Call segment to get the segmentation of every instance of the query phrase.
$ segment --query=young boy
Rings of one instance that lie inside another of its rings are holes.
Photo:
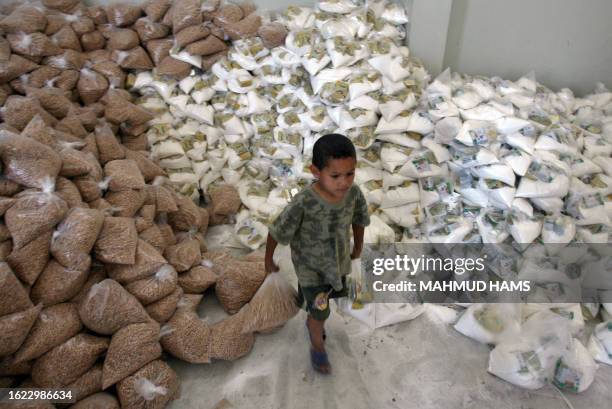
[[[298,303],[305,307],[308,314],[306,325],[309,331],[311,343],[311,361],[314,369],[322,373],[330,373],[331,369],[324,345],[324,322],[330,316],[329,298],[346,296],[345,277],[351,270],[351,259],[360,258],[363,244],[364,229],[370,222],[366,201],[360,189],[353,183],[356,164],[356,153],[353,144],[347,137],[337,134],[329,134],[322,137],[314,144],[311,171],[316,181],[295,196],[270,227],[266,246],[265,267],[267,274],[279,270],[272,260],[277,243],[290,244],[292,259],[298,279]],[[352,225],[354,245],[350,253],[350,229]]]

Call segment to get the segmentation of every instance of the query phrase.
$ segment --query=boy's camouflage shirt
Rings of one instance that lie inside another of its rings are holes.
[[[350,233],[352,224],[367,226],[370,220],[366,201],[359,187],[353,185],[346,194],[343,200],[335,205],[325,200],[309,186],[305,188],[295,196],[271,225],[269,231],[272,237],[278,242],[285,245],[289,244],[291,248],[292,260],[301,286],[306,287],[330,284],[338,292],[342,287],[341,277],[350,273],[351,264],[350,259]]]

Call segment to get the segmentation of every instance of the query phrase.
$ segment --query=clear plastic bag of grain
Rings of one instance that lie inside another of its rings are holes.
[[[129,50],[134,48],[140,45],[140,40],[137,32],[131,29],[125,28],[119,28],[109,27],[109,29],[101,31],[106,39],[106,48],[109,50]]]
[[[146,310],[149,315],[156,321],[161,324],[166,323],[173,315],[177,308],[179,302],[183,296],[184,292],[183,292],[182,288],[177,286],[177,288],[172,293],[161,299],[153,303],[146,306]]]
[[[95,365],[75,381],[66,386],[66,389],[72,390],[74,399],[78,402],[89,396],[102,391],[102,364],[100,363]]]
[[[88,257],[97,239],[104,222],[104,214],[100,211],[95,209],[73,208],[68,213],[66,217],[59,225],[55,232],[54,232],[50,250],[54,258],[64,266],[70,268],[75,268],[81,264],[84,258]]]
[[[188,270],[192,267],[200,263],[201,259],[200,243],[196,238],[190,238],[182,241],[175,245],[167,247],[164,253],[164,255],[170,264],[175,267],[177,272],[184,272]]]
[[[63,13],[67,13],[67,14],[71,13],[80,2],[80,0],[42,0],[42,3],[45,7],[59,11]]]
[[[169,28],[161,23],[155,22],[147,17],[142,17],[135,23],[134,28],[137,32],[141,42],[146,42],[155,39],[163,38],[168,36],[169,32]]]
[[[153,119],[153,115],[141,107],[136,105],[125,99],[116,92],[109,92],[106,96],[107,99],[105,111],[105,118],[110,122],[114,124],[119,125],[125,122],[131,125],[141,125]]]
[[[107,270],[110,277],[124,284],[130,283],[144,278],[148,277],[160,269],[163,265],[167,264],[166,259],[153,247],[149,244],[139,239],[137,247],[135,262],[133,265],[108,265]]]
[[[57,388],[65,386],[75,381],[92,367],[98,358],[107,350],[109,343],[108,339],[82,333],[71,338],[67,341],[57,346],[36,360],[33,366],[31,375],[33,380],[37,386],[45,388]]]
[[[288,33],[287,29],[282,23],[276,22],[270,22],[261,26],[258,30],[258,35],[262,38],[264,45],[268,48],[274,48],[285,44],[285,39]]]
[[[177,47],[182,48],[192,43],[205,38],[209,36],[210,31],[205,24],[199,24],[187,27],[182,30],[174,35],[174,42]]]
[[[161,334],[161,343],[164,350],[177,358],[190,363],[210,363],[208,347],[210,333],[210,329],[207,323],[198,317],[197,313],[189,308],[179,307],[169,321],[162,327]]]
[[[166,172],[147,156],[144,153],[127,149],[125,149],[126,158],[130,159],[135,161],[143,176],[146,182],[151,182],[157,177],[166,175]]]
[[[143,8],[145,13],[151,20],[156,22],[162,19],[172,4],[172,0],[150,0],[145,3]]]
[[[70,301],[78,306],[87,295],[93,285],[97,284],[108,278],[106,273],[105,266],[101,265],[94,261],[87,280],[83,286],[79,291],[75,297],[73,297]]]
[[[43,60],[43,64],[56,68],[60,70],[69,70],[78,71],[83,68],[87,60],[86,56],[82,53],[72,50],[68,49],[64,51],[64,53],[56,56],[52,56],[48,57]],[[60,88],[59,83],[61,79],[55,80],[55,86]]]
[[[70,93],[56,88],[50,87],[35,88],[33,87],[26,87],[27,96],[30,96],[36,98],[44,109],[52,115],[59,119],[65,118],[73,107],[73,104],[70,99]]]
[[[216,283],[217,279],[217,274],[210,268],[203,265],[196,265],[184,273],[179,275],[178,280],[178,285],[183,289],[185,293],[196,294],[202,294]]]
[[[142,15],[142,10],[140,6],[132,4],[128,4],[122,3],[117,2],[106,7],[106,14],[108,22],[113,25],[119,27],[125,27],[130,26],[135,23],[138,18]]]
[[[59,175],[65,177],[74,177],[87,175],[91,173],[100,175],[100,168],[97,160],[90,153],[81,151],[71,147],[73,146],[82,144],[82,142],[65,142],[61,141],[55,146],[59,151],[60,157],[62,160],[62,168]]]
[[[49,249],[53,232],[51,230],[41,234],[27,244],[20,248],[14,248],[6,260],[17,276],[21,281],[28,285],[33,285],[47,264],[50,257]]]
[[[127,325],[134,323],[148,322],[150,318],[138,300],[133,296],[118,283],[110,278],[92,286],[89,292],[79,306],[79,315],[84,325],[91,330],[97,333],[105,335],[111,335]]]
[[[135,160],[128,159],[124,159],[122,160],[115,160],[107,162],[104,167],[105,176],[110,178],[109,189],[116,192],[133,189],[143,189],[145,186],[145,181]]]
[[[245,323],[243,329],[243,333],[262,332],[269,331],[283,325],[298,313],[299,309],[297,302],[297,292],[279,273],[272,273],[268,275],[251,300],[243,309],[240,313],[245,315]]]
[[[0,64],[0,83],[5,83],[15,79],[38,68],[38,65],[32,61],[14,54],[11,54],[7,62]]]
[[[27,336],[31,328],[39,315],[43,305],[39,305],[17,312],[0,317],[0,356],[5,356],[10,355],[17,351],[23,343]]]
[[[126,191],[114,192],[108,192],[104,198],[116,211],[115,215],[121,217],[134,217],[140,208],[144,205],[146,198],[146,192],[143,190],[124,190]]]
[[[167,245],[166,240],[160,228],[157,224],[155,224],[147,229],[141,232],[138,237],[142,240],[148,243],[158,250],[161,253],[163,253],[168,244]]]
[[[142,47],[138,46],[137,47],[124,51],[116,50],[112,52],[112,57],[114,61],[118,63],[121,67],[125,69],[144,70],[150,70],[154,68],[153,64],[149,56],[145,50]]]
[[[104,121],[95,127],[95,136],[96,142],[99,152],[99,158],[101,163],[104,164],[112,160],[122,159],[126,156],[124,150],[108,123]]]
[[[42,310],[40,315],[35,322],[27,337],[14,357],[16,362],[23,362],[30,361],[37,358],[81,332],[82,326],[76,305],[72,303],[61,303],[56,305],[48,307]]]
[[[222,275],[218,278],[215,287],[215,293],[225,311],[231,314],[235,314],[247,303],[251,300],[263,282],[266,276],[263,263],[261,262],[248,262],[233,260],[223,266],[224,270]]]
[[[8,131],[0,131],[0,160],[2,160],[3,170],[3,175],[8,179],[25,186],[38,188],[40,189],[45,188],[49,189],[57,177],[62,165],[61,160],[57,153],[47,146],[32,139],[24,137]]]
[[[114,334],[112,338],[104,360],[102,388],[106,389],[132,374],[150,362],[161,357],[162,352],[162,348],[159,341],[160,331],[160,325],[151,321],[150,323],[131,324],[121,329]]]
[[[138,215],[135,219],[136,227],[139,233],[153,226],[155,218],[155,204],[146,204],[139,210]]]
[[[89,33],[85,33],[81,35],[80,40],[82,47],[85,52],[95,51],[96,50],[100,50],[104,48],[106,44],[106,40],[101,32],[96,30]]]
[[[64,217],[68,210],[66,202],[53,193],[50,182],[49,186],[42,191],[30,190],[24,191],[20,193],[15,197],[17,200],[12,207],[7,210],[5,214],[5,222],[12,235],[14,248],[18,249],[24,246],[41,235],[53,229]]]
[[[227,185],[223,185],[210,189],[211,202],[212,212],[217,215],[224,215],[226,216],[236,214],[242,203],[238,191],[233,186]]]
[[[254,13],[252,13],[238,22],[231,22],[223,24],[222,27],[227,36],[233,41],[237,41],[239,40],[257,35],[258,31],[262,24],[262,20],[260,16]]]
[[[40,32],[44,30],[47,23],[47,19],[42,9],[31,5],[23,5],[15,9],[10,15],[9,15],[0,20],[0,29],[5,33],[17,33],[22,32],[29,33]]]
[[[13,51],[21,55],[32,57],[41,57],[57,55],[61,53],[62,49],[55,44],[51,39],[44,34],[39,32],[28,34],[21,32],[14,34],[8,34],[7,37]]]
[[[178,207],[178,211],[168,212],[168,222],[175,230],[188,231],[199,228],[202,222],[199,208],[190,198],[178,195],[175,195],[175,202]],[[158,205],[158,211],[160,211]]]
[[[108,80],[110,85],[116,88],[123,88],[125,84],[126,75],[121,68],[115,62],[108,60],[106,61],[101,61],[96,63],[91,66],[91,69],[105,76]]]
[[[127,284],[125,288],[141,302],[145,306],[161,299],[167,296],[176,290],[178,278],[176,271],[171,265],[167,264],[162,267],[150,277]]]
[[[80,76],[77,85],[77,89],[82,102],[87,105],[97,102],[101,98],[106,94],[109,86],[108,80],[102,75],[88,68],[84,68],[80,70]]]
[[[148,41],[145,45],[148,52],[155,66],[159,66],[163,59],[169,56],[169,53],[173,46],[174,46],[173,41],[170,37],[165,39],[160,39],[152,40]]]
[[[163,58],[157,65],[156,69],[156,73],[161,76],[166,76],[172,78],[178,79],[182,79],[190,75],[192,68],[191,64],[176,59],[168,55]]]
[[[103,191],[108,188],[108,180],[97,180],[90,175],[85,176],[77,177],[72,180],[78,191],[83,201],[90,203],[95,201],[101,199]]]
[[[172,8],[172,24],[173,32],[177,33],[187,27],[202,23],[201,0],[174,0]]]
[[[162,409],[171,401],[179,397],[180,389],[180,383],[177,375],[168,364],[160,360],[156,360],[148,364],[132,375],[117,383],[117,392],[122,407],[131,408],[154,409]]]
[[[159,213],[171,213],[178,212],[179,208],[175,196],[171,190],[167,187],[159,185],[156,185],[156,211]],[[189,214],[184,214],[176,215],[175,225],[183,225],[196,220],[194,215],[190,217],[192,208],[190,205],[186,205],[186,210],[182,211]],[[153,182],[156,184],[157,180]]]
[[[231,361],[241,358],[250,352],[254,344],[255,338],[254,333],[243,333],[243,328],[245,324],[245,320],[243,315],[240,313],[229,317],[211,326],[211,331],[209,345],[209,354],[212,359],[217,359]]]
[[[68,25],[66,25],[59,30],[50,37],[52,42],[56,45],[62,49],[71,49],[78,52],[82,51],[82,47],[79,38],[73,29]]]
[[[77,265],[72,268],[65,267],[55,260],[51,259],[31,289],[30,296],[34,302],[49,306],[68,301],[75,296],[86,282],[91,264],[91,257],[87,255],[82,258],[81,264]]]
[[[189,54],[194,55],[206,56],[211,55],[227,50],[229,48],[225,42],[213,35],[210,35],[204,39],[197,41],[191,43],[187,45],[185,49]]]

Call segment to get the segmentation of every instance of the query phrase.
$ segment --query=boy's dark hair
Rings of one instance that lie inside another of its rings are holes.
[[[329,159],[339,159],[351,157],[356,159],[356,153],[355,148],[350,139],[343,135],[339,134],[328,134],[323,136],[314,143],[313,152],[312,164],[320,170],[322,170],[328,163]]]

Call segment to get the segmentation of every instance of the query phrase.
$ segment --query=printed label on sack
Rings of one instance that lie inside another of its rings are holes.
[[[520,351],[516,351],[515,355],[519,364],[519,373],[528,373],[532,370],[537,371],[541,370],[542,366],[538,356],[535,351],[528,351],[524,352]]]
[[[477,129],[471,130],[469,132],[472,139],[473,144],[481,146],[482,145],[486,145],[488,142],[488,138],[486,130],[487,129],[481,128]]]
[[[519,133],[522,135],[527,137],[531,137],[535,136],[536,132],[536,131],[535,127],[531,124],[529,124],[519,130]]]
[[[569,367],[564,363],[562,359],[559,359],[557,362],[555,371],[554,380],[554,384],[558,387],[563,389],[567,389],[574,392],[578,392],[582,375],[577,371]]]

